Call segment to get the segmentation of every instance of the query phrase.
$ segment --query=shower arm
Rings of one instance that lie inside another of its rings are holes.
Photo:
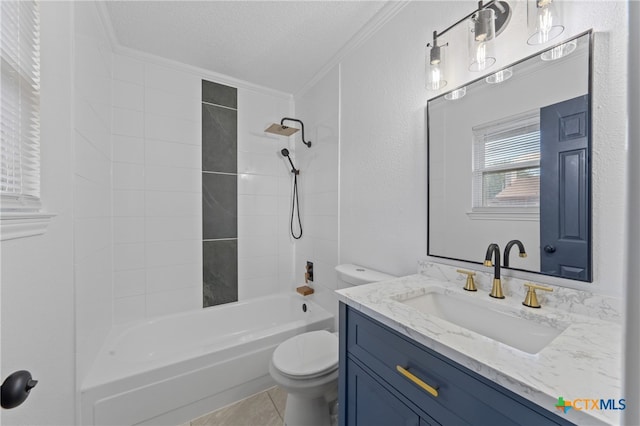
[[[302,121],[297,119],[284,117],[286,118],[282,118],[281,123],[279,124],[284,125],[284,121],[293,121],[299,123],[301,126],[301,131],[302,141],[307,147],[311,147],[311,141],[305,141],[304,130],[304,125]]]

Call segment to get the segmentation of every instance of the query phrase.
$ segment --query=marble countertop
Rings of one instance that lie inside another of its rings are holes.
[[[555,405],[561,395],[566,402],[581,399],[614,399],[617,407],[622,391],[622,328],[618,323],[543,306],[540,310],[522,306],[522,300],[510,297],[501,300],[490,298],[485,291],[465,292],[459,284],[419,275],[412,275],[392,280],[337,290],[339,300],[487,378],[555,413],[579,425],[621,424],[621,410],[570,409],[566,414],[556,410]],[[507,308],[519,316],[546,325],[563,324],[569,327],[537,354],[529,354],[404,304],[400,300],[417,296],[432,288],[462,297],[467,297],[486,302],[487,307]],[[577,407],[590,407],[589,403],[580,402]]]

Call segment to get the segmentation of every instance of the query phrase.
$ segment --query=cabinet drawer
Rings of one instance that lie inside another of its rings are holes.
[[[417,406],[422,411],[442,424],[516,424],[537,426],[556,424],[571,425],[567,421],[551,413],[445,357],[411,340],[382,324],[348,307],[343,312],[347,325],[346,348],[347,356],[358,360]],[[397,370],[399,366],[407,370],[416,378],[437,390],[436,397]]]

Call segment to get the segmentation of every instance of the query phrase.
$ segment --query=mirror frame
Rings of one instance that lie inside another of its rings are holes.
[[[591,28],[512,63],[483,75],[462,85],[427,100],[426,112],[427,130],[427,234],[427,257],[436,258],[469,263],[483,266],[484,262],[432,254],[430,241],[431,229],[431,205],[430,201],[431,191],[431,175],[430,171],[431,151],[429,104],[438,99],[443,98],[447,94],[461,88],[466,87],[484,79],[488,76],[500,71],[514,66],[536,57],[547,51],[573,40],[577,40],[586,35],[588,36],[588,77],[587,86],[589,98],[589,126],[587,167],[589,188],[588,199],[589,212],[587,225],[589,232],[588,275],[586,279],[569,278],[543,272],[511,267],[500,267],[511,270],[588,283],[593,282],[593,230],[592,221],[593,203],[592,167],[593,145],[593,87],[594,33]]]

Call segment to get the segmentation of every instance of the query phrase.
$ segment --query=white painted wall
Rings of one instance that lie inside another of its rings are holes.
[[[76,308],[76,356],[77,386],[81,383],[112,325],[113,315],[112,220],[111,177],[112,141],[111,133],[112,73],[112,54],[108,36],[100,19],[95,2],[80,2],[73,5],[74,15],[74,118],[73,195],[75,304]]]
[[[341,63],[341,110],[340,227],[341,261],[357,263],[399,275],[414,273],[417,260],[426,254],[426,145],[425,110],[427,97],[438,95],[424,90],[424,44],[431,40],[431,31],[442,29],[476,6],[473,2],[442,3],[441,8],[434,2],[416,2],[410,4]],[[622,2],[581,2],[565,2],[566,38],[591,28],[596,32],[593,128],[593,233],[594,283],[586,286],[597,293],[619,296],[623,293],[623,258],[625,191],[626,47],[628,32],[626,5]],[[496,68],[504,66],[539,50],[526,45],[526,24],[522,22],[524,3],[518,1],[519,15],[514,15],[508,28],[497,40],[500,54]],[[466,69],[466,41],[454,45],[455,34],[451,34],[449,53],[457,49],[462,55],[457,62],[454,54],[449,55],[451,68]],[[463,72],[451,74],[448,90],[477,77]],[[585,284],[564,280],[562,284],[585,289]]]
[[[295,164],[301,171],[299,178],[300,204],[304,233],[302,238],[296,244],[295,269],[295,286],[303,285],[306,261],[314,262],[314,282],[309,284],[314,287],[315,293],[309,297],[337,316],[337,300],[334,293],[338,286],[335,268],[339,258],[338,179],[340,120],[339,113],[340,89],[340,71],[337,65],[309,90],[295,99],[296,117],[305,123],[305,139],[313,141],[310,149],[301,143],[301,138],[297,133],[292,139],[295,152]]]
[[[42,2],[40,6],[41,12],[41,162],[42,198],[45,211],[56,213],[44,235],[1,242],[1,274],[2,306],[1,330],[2,338],[2,379],[15,370],[28,369],[39,382],[27,401],[20,407],[0,412],[2,423],[8,425],[74,424],[75,360],[74,315],[73,226],[74,171],[73,152],[74,132],[72,127],[73,51],[74,26],[71,3],[58,3]]]

